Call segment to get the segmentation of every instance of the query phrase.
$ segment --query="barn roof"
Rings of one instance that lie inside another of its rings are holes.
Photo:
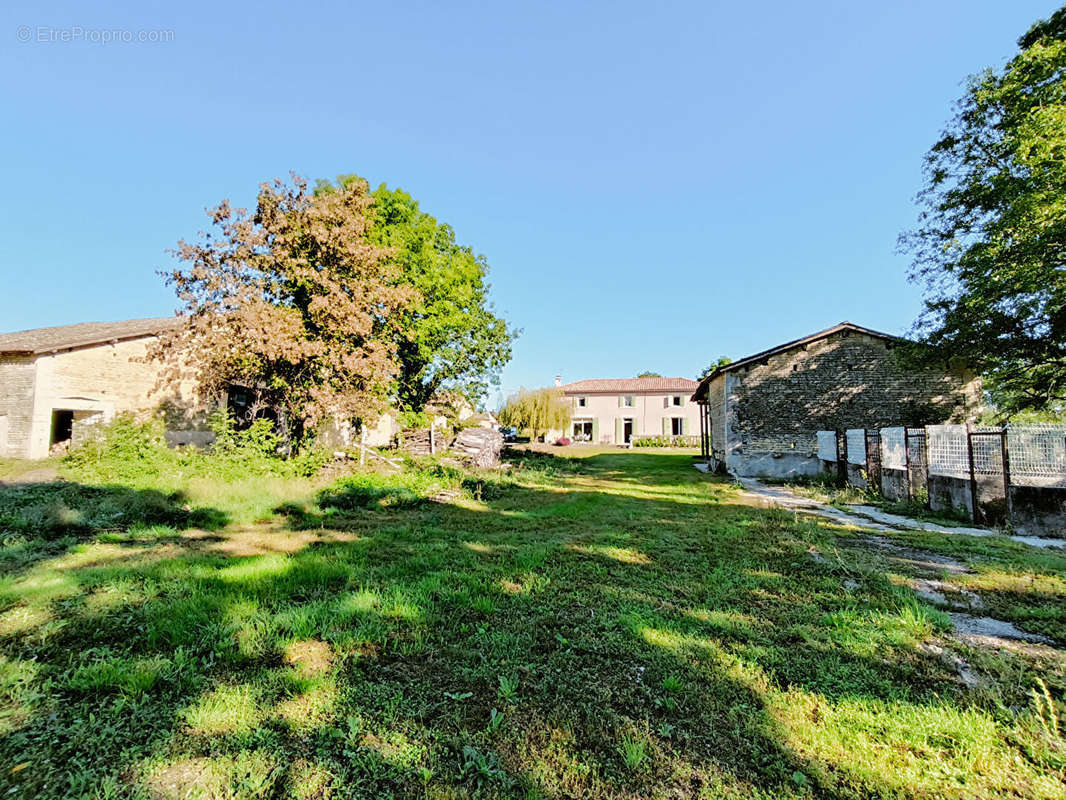
[[[0,334],[0,354],[17,355],[35,355],[152,336],[181,325],[181,320],[175,317],[127,320],[114,322],[87,322],[61,326],[34,329],[4,334]]]
[[[787,342],[719,367],[709,373],[699,382],[698,387],[690,399],[699,400],[706,396],[708,384],[718,376],[753,363],[759,362],[783,352],[802,347],[843,331],[850,331],[887,340],[902,341],[901,337],[877,331],[845,321],[834,326],[798,339]]]

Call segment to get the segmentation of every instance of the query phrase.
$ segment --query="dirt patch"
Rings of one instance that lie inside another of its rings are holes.
[[[361,539],[358,535],[336,531],[290,531],[279,526],[267,527],[260,526],[228,530],[223,533],[216,533],[200,530],[192,530],[182,533],[182,539],[191,546],[235,557],[255,556],[276,553],[289,555],[299,552],[313,544],[322,543],[351,542]]]
[[[207,758],[193,758],[182,760],[166,766],[150,776],[146,782],[150,795],[157,800],[185,800],[196,797],[212,797],[223,788],[224,776],[213,762]]]
[[[287,650],[284,658],[285,662],[295,667],[302,676],[310,677],[327,672],[333,664],[334,654],[330,645],[324,641],[316,640],[303,640],[291,644]]]
[[[26,471],[12,477],[7,481],[0,481],[0,486],[13,486],[44,483],[58,482],[62,480],[59,476],[56,469],[49,467],[41,467]]]

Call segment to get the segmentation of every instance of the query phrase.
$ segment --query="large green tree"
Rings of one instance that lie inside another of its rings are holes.
[[[936,358],[959,357],[986,375],[993,399],[1004,413],[1058,406],[1066,399],[1066,11],[1063,7],[1049,19],[1035,24],[1019,41],[1020,51],[1000,70],[990,69],[971,77],[953,118],[925,160],[926,183],[918,198],[921,209],[917,228],[901,236],[901,248],[913,256],[912,278],[925,284],[925,308],[914,328],[919,340],[934,347],[926,351]]]
[[[389,263],[397,268],[400,282],[415,290],[415,298],[396,315],[393,326],[399,370],[395,385],[398,402],[404,410],[422,411],[436,393],[460,393],[475,402],[498,378],[499,372],[510,359],[516,332],[495,312],[489,299],[488,264],[484,257],[457,242],[453,228],[421,210],[418,203],[407,192],[382,185],[372,192],[370,241],[390,250]],[[355,175],[341,175],[335,183],[319,181],[315,192],[325,193],[359,180]]]
[[[232,208],[227,200],[207,211],[214,228],[194,242],[180,241],[174,254],[182,264],[165,275],[181,300],[183,326],[162,335],[154,354],[165,358],[170,379],[194,378],[205,393],[214,394],[237,384],[251,389],[257,410],[269,411],[281,421],[287,438],[298,439],[324,421],[338,417],[372,417],[384,407],[399,367],[389,321],[404,314],[417,293],[399,280],[399,269],[389,260],[389,251],[369,238],[373,202],[366,181],[351,181],[340,190],[318,196],[308,193],[305,181],[294,175],[291,185],[277,181],[261,184],[254,212]]]

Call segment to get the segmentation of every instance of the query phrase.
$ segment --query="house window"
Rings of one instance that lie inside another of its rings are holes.
[[[683,400],[682,396],[676,395],[672,397],[672,405],[678,407],[683,406]]]
[[[587,397],[583,396],[577,396],[576,399],[576,407],[583,408],[587,407]]]
[[[634,407],[635,403],[635,398],[631,395],[627,395],[622,397],[622,407]]]
[[[684,435],[684,417],[676,417],[671,419],[671,434],[675,436]]]

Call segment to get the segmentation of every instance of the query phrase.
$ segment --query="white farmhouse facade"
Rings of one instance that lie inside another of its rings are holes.
[[[624,445],[632,443],[633,437],[650,436],[699,436],[699,405],[690,398],[699,383],[685,378],[644,377],[623,379],[592,379],[563,384],[557,380],[557,387],[561,389],[571,406],[572,420],[567,431],[561,433],[575,442]]]

